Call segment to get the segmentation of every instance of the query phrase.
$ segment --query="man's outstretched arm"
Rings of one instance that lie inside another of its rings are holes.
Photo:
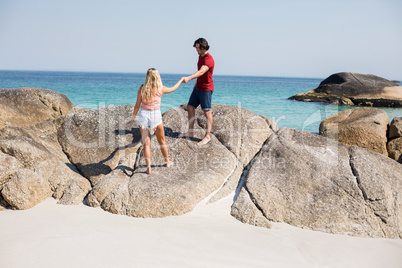
[[[187,77],[183,77],[183,83],[187,83],[187,82],[196,78],[198,78],[204,74],[209,70],[209,67],[207,65],[203,65],[197,72],[192,75]]]

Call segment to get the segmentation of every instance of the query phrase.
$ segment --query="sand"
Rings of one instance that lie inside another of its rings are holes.
[[[154,219],[145,219],[111,214],[99,208],[93,208],[83,205],[70,206],[58,205],[54,199],[50,198],[33,208],[25,211],[15,211],[9,210],[0,212],[0,268],[29,267],[109,267],[271,267],[363,267],[367,268],[372,267],[402,267],[402,240],[363,238],[330,234],[297,228],[281,223],[274,223],[272,230],[243,224],[229,215],[234,194],[226,198],[213,204],[200,203],[194,210],[186,215]]]

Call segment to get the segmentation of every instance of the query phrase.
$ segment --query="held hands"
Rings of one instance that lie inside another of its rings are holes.
[[[181,79],[182,83],[187,83],[189,80],[189,78],[187,77],[182,77]]]

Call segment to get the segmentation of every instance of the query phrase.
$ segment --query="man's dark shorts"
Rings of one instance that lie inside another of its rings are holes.
[[[191,107],[197,108],[200,104],[201,106],[202,110],[205,111],[211,110],[212,101],[212,97],[213,91],[202,91],[198,90],[194,87],[193,91],[189,99],[188,105],[193,106]]]

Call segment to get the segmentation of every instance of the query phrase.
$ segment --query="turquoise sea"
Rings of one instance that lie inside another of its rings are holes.
[[[317,133],[320,122],[327,117],[336,113],[354,107],[329,104],[300,102],[287,99],[292,95],[316,88],[325,77],[321,78],[264,77],[214,75],[215,90],[213,94],[213,103],[239,106],[274,119],[280,127],[294,128]],[[87,108],[96,108],[111,105],[122,105],[135,103],[138,88],[144,81],[146,73],[107,73],[73,72],[20,71],[0,71],[0,88],[37,87],[57,91],[66,95],[74,105]],[[186,84],[182,84],[177,91],[163,96],[161,108],[162,112],[187,102],[195,81],[193,80]],[[161,74],[164,86],[172,86],[182,77],[190,74]],[[380,108],[386,111],[391,121],[396,116],[402,116],[402,108]]]

